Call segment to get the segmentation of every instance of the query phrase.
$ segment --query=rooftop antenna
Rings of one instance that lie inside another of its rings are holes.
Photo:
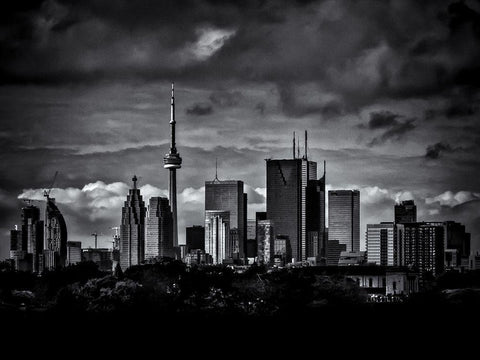
[[[293,159],[295,159],[295,131],[293,131]]]
[[[326,162],[324,159],[324,171],[323,176],[325,180],[326,170]]]
[[[134,175],[132,179],[134,187],[134,189],[137,189],[137,180],[138,180],[135,174]]]
[[[297,141],[297,158],[300,158],[300,141],[298,136]]]
[[[305,160],[307,160],[308,159],[307,154],[307,130],[305,130],[305,145],[304,143],[305,151]]]
[[[216,156],[215,169],[215,177],[214,181],[219,181],[218,176],[218,159]]]

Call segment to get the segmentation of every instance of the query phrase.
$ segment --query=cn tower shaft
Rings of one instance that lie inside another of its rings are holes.
[[[178,248],[178,236],[177,213],[177,202],[176,179],[176,169],[181,168],[182,159],[176,149],[175,136],[175,109],[174,86],[172,82],[171,110],[170,131],[170,151],[164,157],[164,168],[170,170],[169,185],[169,197],[173,220],[173,246]]]

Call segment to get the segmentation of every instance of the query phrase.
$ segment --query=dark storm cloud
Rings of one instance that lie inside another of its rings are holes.
[[[448,143],[447,143],[440,142],[435,144],[427,146],[425,157],[429,159],[437,159],[439,158],[441,153],[445,152],[446,153],[451,153],[455,151]]]
[[[378,112],[372,112],[370,115],[370,119],[368,123],[368,129],[376,129],[388,127],[398,126],[399,123],[397,119],[401,117],[399,114],[395,114],[389,111],[382,111]]]
[[[343,112],[342,105],[337,101],[331,100],[327,102],[320,102],[319,99],[312,98],[312,94],[308,94],[305,96],[299,96],[292,85],[288,83],[283,83],[278,85],[279,101],[279,105],[282,111],[286,116],[293,117],[301,117],[312,114],[317,114],[322,115],[322,119],[327,119],[332,116],[339,115]]]
[[[239,102],[242,97],[242,93],[239,91],[231,91],[233,92],[225,91],[214,91],[209,97],[210,101],[215,105],[219,106],[220,107],[232,107],[238,105]]]
[[[409,132],[415,129],[415,119],[404,119],[404,116],[385,110],[384,111],[370,112],[370,121],[366,124],[362,124],[355,126],[361,129],[376,130],[384,130],[383,134],[372,139],[368,144],[369,147],[380,145],[385,143],[388,141],[399,141]]]
[[[462,1],[450,6],[451,1],[351,2],[310,1],[306,2],[276,1],[220,2],[214,1],[171,1],[153,2],[146,0],[116,3],[114,7],[110,2],[99,0],[77,2],[48,0],[43,2],[33,2],[31,7],[14,8],[5,12],[3,24],[6,30],[0,40],[2,50],[0,66],[3,82],[38,82],[75,81],[85,79],[137,77],[144,79],[187,79],[194,81],[229,79],[275,82],[285,84],[301,81],[315,81],[327,90],[341,95],[343,102],[303,107],[289,92],[288,87],[281,90],[285,114],[300,116],[318,111],[330,115],[340,113],[344,102],[350,107],[358,106],[378,96],[408,97],[441,93],[459,85],[464,91],[475,91],[479,85],[479,61],[480,49],[478,12]],[[200,29],[227,29],[234,32],[216,54],[198,59],[189,51],[199,39]]]
[[[212,105],[208,103],[196,103],[186,109],[186,114],[191,115],[198,116],[202,116],[211,114],[213,111]]]

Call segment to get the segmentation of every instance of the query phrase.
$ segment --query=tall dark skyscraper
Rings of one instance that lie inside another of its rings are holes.
[[[328,192],[329,202],[329,230],[329,240],[337,240],[341,244],[346,245],[346,251],[351,252],[356,252],[360,251],[360,194],[358,190],[332,190]]]
[[[244,260],[246,257],[246,237],[246,194],[244,194],[244,185],[243,181],[235,180],[219,180],[216,175],[215,180],[205,182],[205,211],[213,210],[218,211],[228,211],[230,214],[230,219],[229,223],[230,229],[238,229],[239,248],[239,252],[238,256]]]
[[[175,257],[173,242],[173,223],[172,214],[168,199],[163,197],[150,197],[147,213],[146,233],[145,244],[145,259],[159,259],[165,257]]]
[[[126,200],[122,209],[122,216],[120,228],[120,265],[123,271],[124,270],[133,265],[138,265],[144,260],[145,252],[145,222],[146,208],[139,189],[137,187],[137,178],[135,175],[132,179],[133,183],[133,189],[130,189]]]
[[[412,223],[417,222],[417,211],[416,206],[413,200],[407,200],[395,205],[394,210],[395,223],[399,224],[408,223]]]
[[[174,86],[172,82],[171,103],[171,110],[170,129],[171,133],[170,144],[170,151],[164,157],[164,168],[169,170],[170,174],[169,183],[169,198],[173,222],[173,245],[176,249],[178,246],[178,236],[177,213],[177,202],[176,179],[176,170],[181,168],[182,159],[176,149],[175,132],[175,127],[176,123],[175,118],[175,109]]]
[[[288,236],[289,242],[291,246],[291,253],[294,261],[299,261],[306,260],[307,256],[307,188],[309,180],[317,180],[317,163],[308,160],[306,152],[302,158],[284,159],[277,160],[269,159],[266,160],[267,179],[267,219],[273,222],[276,236]],[[295,155],[295,144],[293,154]]]

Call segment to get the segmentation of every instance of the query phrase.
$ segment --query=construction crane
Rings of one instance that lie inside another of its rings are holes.
[[[42,195],[47,198],[47,202],[48,202],[51,190],[52,190],[56,180],[57,179],[58,171],[56,171],[54,177],[50,186],[46,189],[44,189],[44,194]]]

